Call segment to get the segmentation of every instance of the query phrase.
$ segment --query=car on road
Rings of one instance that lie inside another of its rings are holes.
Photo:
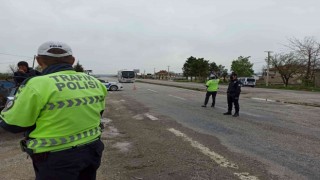
[[[108,91],[114,91],[121,90],[123,87],[121,83],[117,82],[111,82],[100,79],[98,79],[101,83],[105,85]]]

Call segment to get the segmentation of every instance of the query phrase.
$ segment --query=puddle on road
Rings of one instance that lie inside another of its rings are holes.
[[[115,148],[116,148],[120,150],[120,152],[128,152],[131,146],[131,143],[129,142],[118,142],[113,145],[111,146]]]

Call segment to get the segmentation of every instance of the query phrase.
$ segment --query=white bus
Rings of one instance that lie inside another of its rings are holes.
[[[130,83],[134,83],[135,81],[135,77],[136,73],[134,71],[130,70],[121,70],[119,71],[118,72],[118,81],[122,83],[126,83],[126,82]]]

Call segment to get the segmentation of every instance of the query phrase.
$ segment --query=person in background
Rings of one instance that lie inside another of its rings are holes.
[[[230,80],[227,91],[227,97],[228,107],[228,111],[223,115],[232,115],[232,107],[234,103],[235,108],[235,112],[233,116],[234,117],[238,117],[239,115],[239,108],[240,110],[239,103],[239,98],[241,90],[241,84],[238,80],[237,78],[237,74],[233,72],[230,76]]]
[[[42,74],[40,72],[29,67],[28,63],[24,61],[21,61],[17,63],[18,69],[15,73],[14,71],[14,77],[13,77],[16,84],[18,86],[25,80],[28,78],[40,75]]]
[[[205,100],[203,105],[202,106],[202,107],[206,107],[207,104],[209,100],[210,96],[212,96],[212,102],[211,107],[214,107],[215,105],[215,100],[218,88],[219,80],[214,74],[211,74],[208,81],[206,83],[207,90]]]

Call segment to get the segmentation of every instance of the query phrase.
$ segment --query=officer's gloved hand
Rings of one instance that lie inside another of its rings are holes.
[[[237,100],[240,98],[236,96],[233,98]]]

